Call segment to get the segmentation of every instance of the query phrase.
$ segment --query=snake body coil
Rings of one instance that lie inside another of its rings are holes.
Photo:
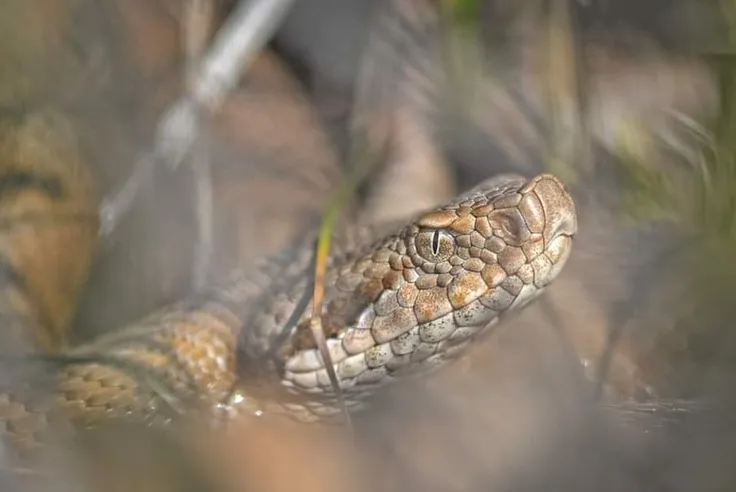
[[[386,228],[349,226],[337,232],[327,274],[323,319],[331,359],[348,407],[357,407],[378,388],[395,379],[425,373],[458,356],[505,315],[524,307],[558,276],[568,257],[577,225],[574,202],[559,180],[549,174],[530,179],[506,174],[489,180],[444,206],[423,214],[404,226],[385,233]],[[235,274],[227,284],[207,290],[153,314],[138,323],[67,352],[53,362],[55,376],[49,398],[34,402],[14,388],[0,395],[0,424],[4,424],[4,436],[18,446],[37,446],[54,422],[88,428],[119,418],[166,426],[182,414],[196,413],[210,420],[247,411],[285,413],[308,422],[336,416],[341,408],[309,330],[312,255],[315,236],[309,236],[303,243],[264,261],[255,268]],[[263,384],[252,383],[255,374],[279,383],[262,392]]]

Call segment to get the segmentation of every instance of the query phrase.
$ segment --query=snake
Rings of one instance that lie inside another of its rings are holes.
[[[207,287],[130,325],[44,359],[53,382],[41,397],[18,387],[0,388],[0,438],[14,450],[41,449],[56,424],[78,429],[94,428],[118,420],[140,422],[163,429],[192,414],[207,422],[227,422],[245,414],[285,416],[309,424],[342,418],[344,407],[351,412],[365,407],[378,391],[399,381],[428,375],[464,354],[489,334],[498,322],[520,311],[543,292],[562,272],[571,251],[578,224],[574,200],[560,179],[548,173],[529,178],[505,173],[488,179],[450,201],[402,223],[366,224],[346,220],[334,230],[327,268],[321,318],[329,356],[327,364],[311,332],[313,273],[318,231],[310,231],[292,245],[234,273],[220,284]],[[337,386],[330,380],[329,364],[335,372]],[[12,276],[3,276],[2,282],[13,284]]]

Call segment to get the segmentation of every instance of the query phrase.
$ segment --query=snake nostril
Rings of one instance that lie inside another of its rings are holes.
[[[560,222],[556,231],[554,237],[561,235],[574,236],[577,232],[577,224],[576,215],[574,209],[568,211]]]
[[[530,238],[531,232],[527,225],[524,217],[517,208],[508,208],[491,212],[489,216],[490,223],[496,234],[506,243],[513,246],[520,246]]]
[[[568,200],[571,206],[570,208],[562,208],[552,218],[549,230],[546,228],[544,236],[546,244],[550,244],[555,241],[558,237],[563,236],[573,237],[577,231],[577,219],[575,211],[572,205],[572,200]]]

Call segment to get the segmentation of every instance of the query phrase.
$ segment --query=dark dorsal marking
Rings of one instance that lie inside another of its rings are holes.
[[[63,197],[63,188],[59,178],[52,176],[45,176],[28,171],[12,171],[0,176],[0,199],[8,194],[28,189],[34,189],[40,191],[46,195],[53,199],[59,199]]]

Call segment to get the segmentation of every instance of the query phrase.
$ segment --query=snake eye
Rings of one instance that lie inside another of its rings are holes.
[[[437,229],[429,231],[423,231],[418,234],[416,238],[416,249],[418,254],[427,261],[435,263],[444,261],[450,258],[455,253],[455,238],[445,230]]]
[[[440,237],[439,231],[434,231],[432,238],[432,245],[431,243],[432,251],[433,255],[437,255],[439,254],[440,246],[440,241],[439,237]]]

